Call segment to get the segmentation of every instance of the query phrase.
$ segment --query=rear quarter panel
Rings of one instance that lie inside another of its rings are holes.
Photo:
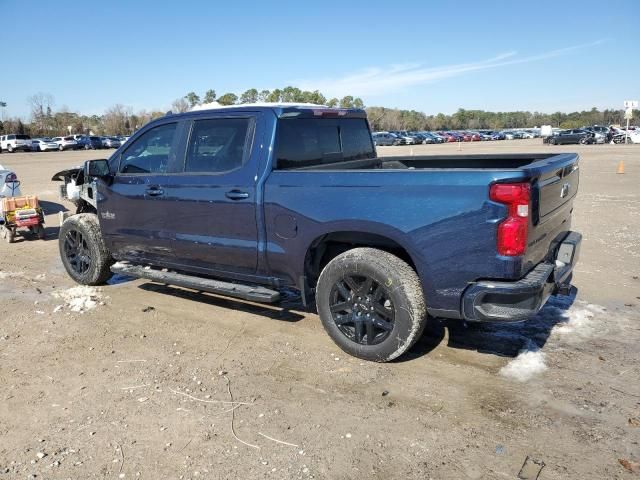
[[[303,274],[305,254],[314,240],[327,233],[349,231],[374,233],[394,240],[408,252],[417,268],[430,309],[459,311],[461,294],[469,282],[482,278],[517,278],[522,272],[522,259],[496,256],[496,230],[498,222],[505,216],[505,207],[488,200],[489,184],[497,180],[522,178],[522,171],[459,170],[430,171],[408,170],[330,171],[273,171],[266,181],[264,203],[268,264],[272,273],[296,283]]]

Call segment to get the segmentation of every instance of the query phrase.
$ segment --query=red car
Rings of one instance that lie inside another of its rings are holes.
[[[478,132],[465,132],[471,137],[471,141],[481,141],[482,138]]]
[[[456,140],[452,135],[447,132],[443,131],[437,131],[436,133],[446,141],[444,142],[455,142]]]

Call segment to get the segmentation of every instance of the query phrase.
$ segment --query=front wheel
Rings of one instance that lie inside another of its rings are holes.
[[[404,353],[419,339],[427,320],[425,303],[420,281],[415,271],[403,260],[385,251],[371,248],[356,248],[339,255],[329,262],[322,272],[318,281],[316,299],[319,315],[326,331],[340,348],[349,354],[362,359],[380,362],[393,360]]]
[[[59,250],[64,267],[73,280],[84,285],[99,285],[104,283],[112,276],[110,268],[114,261],[106,247],[101,234],[97,216],[91,213],[84,213],[71,216],[65,220],[60,228],[59,237]]]

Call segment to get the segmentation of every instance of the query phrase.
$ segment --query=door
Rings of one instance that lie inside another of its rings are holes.
[[[166,194],[165,186],[170,167],[175,162],[181,123],[169,122],[149,128],[143,133],[124,151],[117,158],[117,171],[110,186],[102,183],[99,188],[100,196],[98,207],[100,224],[107,245],[116,256],[142,263],[164,263],[173,256],[172,242],[166,228],[167,222],[166,205],[172,201]]]
[[[209,273],[229,272],[250,275],[255,273],[257,267],[258,235],[256,215],[256,178],[260,148],[252,148],[257,116],[227,114],[223,116],[209,117],[193,120],[190,125],[182,173],[172,176],[166,191],[172,199],[165,212],[168,218],[177,261],[187,269]]]

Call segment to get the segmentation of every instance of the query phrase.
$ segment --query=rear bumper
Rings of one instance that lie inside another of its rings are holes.
[[[469,286],[464,293],[462,301],[462,312],[464,320],[473,321],[505,322],[525,320],[534,315],[543,307],[551,294],[568,294],[571,287],[571,280],[573,268],[578,260],[582,235],[576,232],[570,232],[560,244],[555,254],[555,263],[543,262],[539,264],[522,279],[514,282],[502,281],[479,281]]]

